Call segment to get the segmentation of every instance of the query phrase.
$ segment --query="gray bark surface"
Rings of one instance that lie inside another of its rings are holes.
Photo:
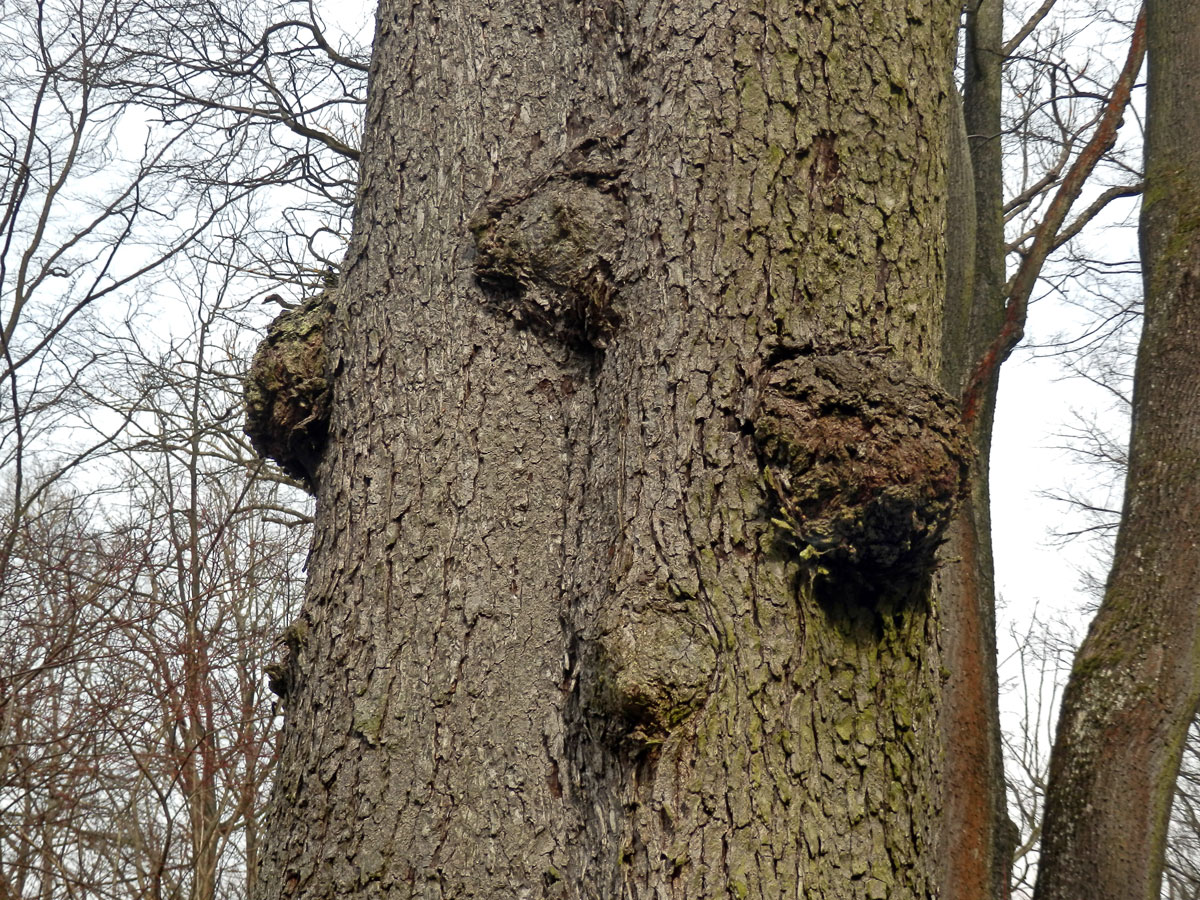
[[[508,2],[384,3],[379,12],[356,231],[324,340],[332,395],[327,444],[313,474],[319,505],[305,612],[291,631],[279,778],[264,837],[259,897],[713,897],[910,898],[937,894],[941,665],[932,556],[958,492],[967,456],[940,380],[949,50],[955,11],[943,0],[725,5]]]

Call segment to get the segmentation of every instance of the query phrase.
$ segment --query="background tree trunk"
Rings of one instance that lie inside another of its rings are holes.
[[[937,892],[942,679],[932,558],[964,473],[966,455],[940,380],[950,44],[956,10],[945,0],[874,0],[861,4],[638,5],[468,2],[432,6],[384,1],[379,12],[356,233],[323,343],[334,392],[327,447],[313,473],[319,504],[307,606],[289,633],[287,720],[259,882],[260,897],[391,896],[927,897]]]
[[[945,736],[945,806],[939,858],[942,864],[943,900],[975,900],[1007,897],[1015,829],[1008,820],[998,704],[995,598],[990,516],[989,457],[999,369],[992,370],[970,428],[975,452],[968,493],[953,522],[941,554],[942,646],[947,677],[942,719]],[[943,385],[959,397],[1003,325],[1005,290],[1004,194],[1001,131],[1003,40],[1003,3],[999,0],[969,0],[965,5],[963,98],[951,130],[948,229],[948,290],[943,342]]]
[[[1200,85],[1200,18],[1193,3],[1182,0],[1151,0],[1146,4],[1149,66],[1145,184],[1141,228],[1146,314],[1135,379],[1130,457],[1124,510],[1104,601],[1077,656],[1063,702],[1053,754],[1036,898],[1158,898],[1171,797],[1185,736],[1200,698],[1200,612],[1196,590],[1200,575],[1200,359],[1195,352],[1200,333],[1200,122],[1194,108]]]

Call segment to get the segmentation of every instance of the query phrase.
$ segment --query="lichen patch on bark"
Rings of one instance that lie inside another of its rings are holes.
[[[825,353],[811,352],[769,366],[764,375],[754,419],[754,435],[785,540],[814,556],[826,567],[855,567],[862,572],[928,571],[965,482],[970,453],[955,404],[944,392],[883,351],[843,350]]]
[[[327,368],[324,335],[332,305],[327,294],[322,294],[293,309],[282,313],[270,324],[266,337],[257,348],[245,386],[246,418],[245,431],[257,453],[274,461],[288,474],[310,485],[326,441],[331,391]]]

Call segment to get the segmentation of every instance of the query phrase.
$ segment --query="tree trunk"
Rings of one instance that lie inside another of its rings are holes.
[[[932,897],[938,892],[942,672],[933,561],[964,479],[969,453],[941,379],[949,46],[956,12],[947,0],[722,5],[452,1],[435,7],[384,0],[379,11],[355,238],[323,332],[294,328],[301,351],[266,345],[254,362],[257,382],[294,364],[310,392],[257,398],[258,428],[297,429],[268,442],[314,482],[318,512],[306,608],[290,631],[281,766],[264,836],[259,897]],[[311,362],[322,354],[333,389],[326,439],[324,381]]]
[[[970,426],[975,452],[967,495],[949,530],[940,582],[943,664],[947,673],[942,716],[945,745],[945,805],[941,848],[943,900],[977,900],[1008,897],[1014,827],[1008,819],[998,703],[995,608],[988,463],[999,368],[991,371]],[[1005,271],[1001,129],[1003,38],[1002,0],[969,0],[965,5],[964,85],[961,111],[951,131],[946,314],[943,336],[943,385],[958,397],[1004,325]]]
[[[1146,311],[1135,379],[1130,457],[1124,509],[1104,601],[1079,652],[1064,696],[1052,761],[1036,898],[1158,898],[1170,804],[1185,736],[1200,697],[1200,477],[1200,359],[1196,352],[1200,331],[1200,127],[1194,105],[1200,89],[1200,17],[1192,0],[1151,0],[1146,5],[1149,66],[1145,188],[1140,228]]]

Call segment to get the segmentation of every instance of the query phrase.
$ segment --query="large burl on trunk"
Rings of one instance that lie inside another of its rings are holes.
[[[311,465],[319,505],[301,641],[292,641],[280,766],[261,869],[261,897],[922,898],[936,895],[942,677],[933,561],[969,459],[952,404],[940,391],[948,65],[956,5],[946,0],[706,3],[383,0],[379,14],[355,236],[323,341],[332,391],[327,438]]]
[[[804,356],[769,366],[754,417],[755,439],[765,463],[765,475],[785,519],[775,521],[791,533],[800,552],[821,560],[836,582],[858,580],[874,595],[880,579],[907,581],[931,567],[967,475],[970,448],[961,433],[957,406],[937,388],[911,374],[907,367],[875,352],[842,351]]]

